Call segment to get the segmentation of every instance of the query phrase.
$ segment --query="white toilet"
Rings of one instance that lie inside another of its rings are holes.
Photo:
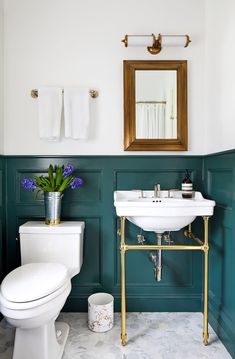
[[[80,272],[83,260],[83,234],[85,225],[84,222],[72,221],[64,222],[55,226],[49,226],[41,222],[26,222],[19,229],[20,234],[21,262],[22,266],[17,268],[7,275],[1,284],[0,295],[0,310],[10,324],[16,327],[15,341],[14,346],[13,359],[59,359],[62,357],[65,344],[68,336],[69,326],[65,323],[55,322],[71,290],[71,278]]]

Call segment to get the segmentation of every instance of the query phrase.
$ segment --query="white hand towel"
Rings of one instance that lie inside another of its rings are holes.
[[[44,88],[38,88],[38,105],[39,127],[39,132],[40,138],[50,141],[58,141],[60,137],[61,124],[62,102],[62,88],[52,88],[46,87]]]
[[[64,88],[64,107],[65,129],[65,137],[75,139],[87,139],[88,137],[90,118],[89,107],[90,97],[89,88]]]

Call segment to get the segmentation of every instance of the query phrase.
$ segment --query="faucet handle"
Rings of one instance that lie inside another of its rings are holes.
[[[139,192],[140,194],[139,198],[144,198],[143,194],[143,190],[141,189],[132,189],[131,191],[135,192]]]
[[[178,192],[181,190],[177,189],[169,189],[168,192],[168,198],[171,198],[175,196],[171,195],[172,191],[174,194],[174,192]]]

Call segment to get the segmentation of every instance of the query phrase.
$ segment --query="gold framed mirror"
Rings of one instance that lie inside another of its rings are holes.
[[[138,60],[124,60],[124,150],[129,151],[186,151],[188,146],[187,123],[187,60],[162,60],[158,61]]]

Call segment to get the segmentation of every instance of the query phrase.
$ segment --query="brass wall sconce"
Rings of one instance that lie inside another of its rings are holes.
[[[132,46],[146,46],[148,51],[152,54],[155,55],[159,53],[163,47],[188,47],[188,46],[191,41],[189,35],[166,35],[158,34],[158,36],[154,35],[156,34],[153,34],[149,35],[125,35],[124,39],[121,41],[124,43],[125,47]]]

